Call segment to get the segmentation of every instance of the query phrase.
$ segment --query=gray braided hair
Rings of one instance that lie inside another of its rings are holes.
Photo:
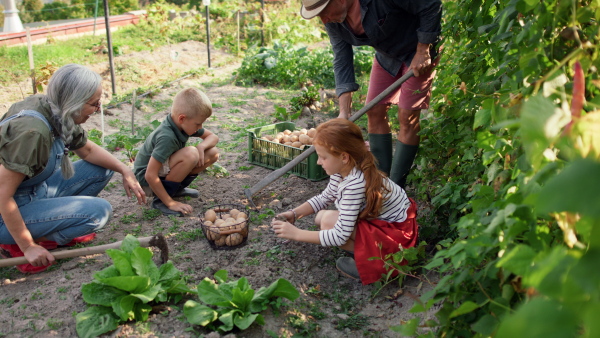
[[[102,80],[99,74],[84,66],[76,64],[68,64],[58,69],[51,77],[47,89],[47,95],[54,118],[60,121],[60,134],[66,148],[69,148],[73,139],[73,133],[75,128],[74,117],[78,117],[84,104],[94,95],[100,85]],[[63,178],[68,179],[74,175],[74,169],[67,152],[62,158],[61,167]]]

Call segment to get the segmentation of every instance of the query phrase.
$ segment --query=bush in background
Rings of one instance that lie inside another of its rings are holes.
[[[335,82],[333,68],[333,53],[330,47],[311,50],[304,46],[294,47],[289,41],[275,41],[272,48],[262,47],[254,49],[253,53],[248,52],[236,74],[236,83],[243,86],[257,85],[270,86],[288,89],[296,89],[308,84],[328,88],[335,88]],[[372,49],[368,47],[354,48],[355,55],[354,64],[357,77],[367,74],[370,70],[374,53]]]
[[[24,0],[17,5],[20,12],[19,15],[23,23],[50,21],[70,19],[87,18],[93,17],[96,9],[96,2],[88,0],[55,1],[45,4],[40,0]],[[109,0],[110,15],[115,15],[122,14],[140,8],[137,0]],[[104,16],[103,2],[98,0],[98,17]]]
[[[24,23],[30,23],[36,21],[36,14],[41,14],[41,10],[44,6],[42,0],[24,0],[16,5],[19,12],[19,16],[23,24]]]

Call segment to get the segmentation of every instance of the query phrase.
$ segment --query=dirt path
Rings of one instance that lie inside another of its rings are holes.
[[[154,219],[145,219],[146,206],[137,206],[125,196],[120,184],[120,175],[116,175],[101,196],[109,201],[115,210],[112,221],[98,236],[94,245],[121,240],[127,233],[140,237],[163,233],[168,239],[171,259],[177,268],[189,276],[189,283],[192,287],[221,269],[227,269],[231,278],[247,277],[254,290],[269,285],[278,278],[286,278],[300,290],[302,296],[293,303],[289,302],[276,313],[270,310],[264,312],[265,326],[254,324],[247,330],[233,334],[242,337],[289,337],[293,335],[333,337],[398,337],[389,327],[414,317],[408,311],[413,305],[412,295],[419,295],[430,289],[429,283],[409,278],[401,290],[396,281],[379,290],[375,285],[364,286],[341,276],[335,269],[335,259],[345,254],[341,250],[294,242],[287,243],[273,236],[267,225],[273,214],[297,205],[319,192],[326,186],[327,180],[314,182],[291,175],[280,178],[252,197],[258,208],[251,224],[248,245],[236,250],[213,250],[200,234],[199,213],[209,206],[227,203],[248,205],[243,189],[254,185],[271,171],[248,163],[246,127],[275,123],[273,102],[289,100],[290,92],[261,88],[244,88],[229,85],[232,72],[240,65],[233,57],[214,51],[213,68],[202,74],[173,83],[151,98],[142,102],[135,115],[136,129],[155,119],[162,120],[175,93],[184,87],[195,86],[205,91],[214,104],[214,117],[204,126],[220,136],[221,158],[219,162],[228,174],[202,174],[194,184],[201,192],[201,199],[188,201],[194,208],[194,216],[182,218],[159,217]],[[44,336],[76,337],[74,314],[87,309],[80,292],[81,283],[91,282],[93,273],[109,265],[110,261],[106,254],[63,260],[42,274],[26,276],[11,268],[0,268],[0,337]],[[141,76],[148,82],[160,83],[171,74],[202,66],[206,61],[206,46],[196,42],[187,42],[150,53],[140,53],[119,57],[120,77]],[[165,311],[151,314],[147,323],[127,323],[112,333],[111,337],[193,337],[210,332],[181,321],[183,302],[168,305]],[[125,104],[106,112],[104,124],[107,134],[116,132],[131,122],[131,105]],[[314,114],[296,122],[297,126],[310,126],[329,118],[323,114]],[[87,130],[101,129],[101,117],[97,115],[84,126]],[[120,80],[118,89],[124,92],[137,85]],[[300,227],[309,228],[315,217],[307,217],[299,221]],[[6,90],[2,98],[19,97],[18,90]],[[104,65],[94,65],[94,69],[106,75]],[[123,151],[114,154],[125,161]],[[110,82],[105,82],[104,89],[110,89]],[[0,106],[1,113],[8,109]]]

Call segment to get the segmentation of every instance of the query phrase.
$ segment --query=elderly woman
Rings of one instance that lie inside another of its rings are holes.
[[[130,168],[121,162],[104,149],[89,140],[81,126],[94,113],[100,109],[102,92],[101,76],[82,65],[70,64],[59,68],[50,79],[46,95],[34,95],[12,105],[0,122],[0,249],[3,256],[24,256],[31,263],[17,266],[20,271],[27,273],[36,273],[44,270],[56,260],[48,250],[61,246],[90,241],[98,230],[105,226],[112,215],[112,207],[106,200],[96,197],[109,181],[115,171],[122,175],[124,188],[128,196],[135,195],[139,204],[145,202],[145,195]],[[82,159],[71,164],[68,154],[71,150]]]

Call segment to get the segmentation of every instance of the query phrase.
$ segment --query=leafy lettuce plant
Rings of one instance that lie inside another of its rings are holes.
[[[106,251],[113,261],[112,265],[94,274],[94,281],[82,285],[83,299],[92,306],[76,316],[76,329],[79,337],[93,337],[115,329],[119,324],[131,320],[146,321],[152,308],[150,302],[166,302],[169,297],[191,292],[182,278],[179,270],[169,261],[158,268],[152,259],[153,254],[151,250],[140,246],[139,241],[133,235],[127,235],[122,244],[120,249],[110,249]]]
[[[261,288],[257,291],[253,290],[244,276],[236,281],[228,281],[228,273],[224,270],[219,270],[214,274],[215,280],[206,278],[197,286],[197,294],[202,304],[189,299],[184,305],[184,314],[190,323],[203,326],[223,332],[231,331],[235,326],[241,330],[247,329],[252,323],[256,322],[263,325],[264,319],[260,312],[264,311],[271,300],[278,297],[283,297],[292,301],[299,297],[299,291],[288,281],[281,278],[274,282],[267,288]]]

